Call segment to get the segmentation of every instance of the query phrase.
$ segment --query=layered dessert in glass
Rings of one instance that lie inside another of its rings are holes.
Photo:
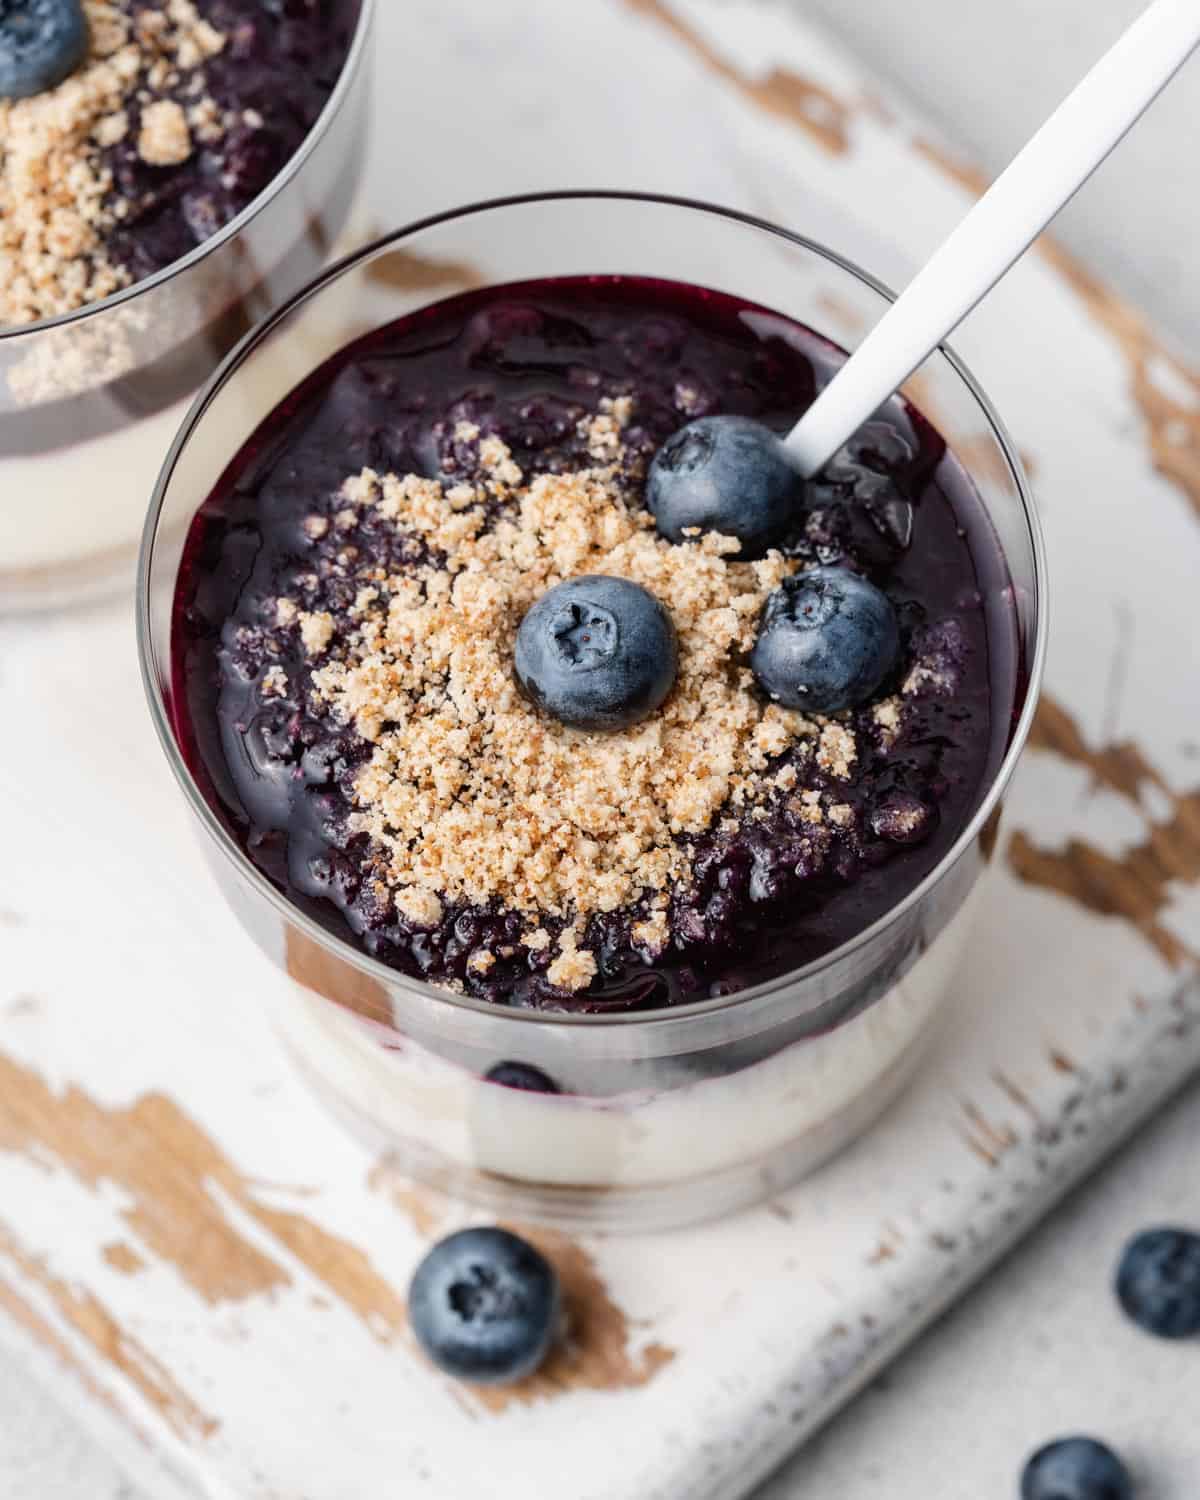
[[[664,200],[588,195],[519,200],[453,214],[388,239],[330,275],[254,333],[193,411],[160,484],[141,562],[143,660],[156,721],[237,913],[293,981],[282,1032],[303,1070],[330,1103],[417,1176],[524,1214],[628,1229],[679,1223],[752,1201],[795,1180],[878,1114],[914,1067],[967,941],[970,903],[993,846],[1000,798],[1031,715],[1042,650],[1041,548],[1020,471],[1002,431],[962,367],[941,354],[920,374],[920,407],[896,397],[810,482],[798,478],[779,443],[886,301],[881,288],[816,245],[728,213]],[[415,255],[446,270],[446,296],[419,307],[388,259]],[[273,378],[275,349],[327,342],[300,385]],[[355,314],[332,327],[332,304]]]
[[[365,118],[370,0],[13,0],[0,13],[0,610],[73,602],[111,586],[128,572],[156,469],[195,391],[246,329],[315,274],[346,227],[357,187]]]

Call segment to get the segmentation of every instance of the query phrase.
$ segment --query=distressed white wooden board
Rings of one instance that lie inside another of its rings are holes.
[[[600,1376],[585,1360],[556,1396],[493,1413],[423,1368],[399,1326],[404,1283],[427,1238],[463,1217],[424,1198],[401,1205],[357,1147],[334,1132],[287,1073],[263,1015],[279,980],[244,943],[211,888],[140,708],[127,606],[0,632],[6,858],[0,864],[0,1291],[8,1300],[4,1336],[35,1343],[61,1397],[161,1494],[340,1500],[382,1490],[435,1497],[565,1492],[580,1500],[721,1500],[742,1492],[1200,1062],[1196,999],[1171,994],[1200,942],[1197,765],[1179,703],[1200,675],[1186,585],[1200,564],[1196,498],[1154,472],[1151,451],[1185,478],[1199,420],[1195,382],[1155,357],[1136,321],[1038,258],[1021,267],[959,340],[1030,456],[1045,509],[1057,603],[1049,688],[1083,738],[1052,717],[1011,798],[1011,827],[1027,834],[1020,868],[1074,892],[1074,901],[999,870],[952,1021],[916,1086],[869,1139],[780,1204],[687,1235],[584,1245],[626,1323]],[[964,192],[912,142],[921,127],[863,102],[873,91],[850,64],[780,11],[732,1],[490,5],[414,2],[384,9],[383,78],[374,185],[385,223],[492,191],[576,184],[649,186],[726,200],[837,243],[897,280],[966,207]],[[89,1173],[79,1142],[111,1133],[112,1166]],[[1134,740],[1155,781],[1129,755],[1095,753]],[[1097,853],[1061,859],[1072,838]],[[649,1344],[675,1353],[655,1370]],[[1083,899],[1140,919],[1087,911]]]

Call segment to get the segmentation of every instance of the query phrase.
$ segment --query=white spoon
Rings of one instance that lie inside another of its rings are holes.
[[[1008,270],[1114,148],[1200,43],[1200,0],[1155,0],[1062,104],[946,240],[792,430],[785,442],[807,477],[816,472],[940,344]]]

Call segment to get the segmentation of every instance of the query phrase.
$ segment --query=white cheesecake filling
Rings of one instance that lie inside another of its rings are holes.
[[[131,553],[137,544],[158,472],[192,398],[187,397],[121,429],[84,442],[70,443],[66,434],[61,448],[31,456],[6,457],[0,461],[0,579],[79,565],[107,553]]]
[[[764,1060],[724,1077],[707,1078],[656,1093],[603,1099],[530,1093],[489,1084],[404,1037],[395,1050],[382,1046],[367,1025],[307,987],[295,982],[295,1000],[279,1018],[285,1040],[305,1074],[400,1151],[470,1171],[496,1174],[529,1185],[571,1188],[639,1188],[699,1179],[758,1161],[829,1126],[858,1103],[912,1051],[946,996],[967,941],[978,885],[934,943],[882,998],[839,1028],[792,1044]]]

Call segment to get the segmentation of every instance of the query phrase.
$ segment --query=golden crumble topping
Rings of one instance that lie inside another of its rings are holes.
[[[443,912],[442,903],[434,893],[416,888],[411,888],[399,891],[396,897],[397,909],[418,927],[434,927],[441,920]]]
[[[121,199],[112,196],[111,174],[102,163],[102,151],[122,140],[129,130],[128,105],[145,89],[162,93],[223,48],[225,37],[200,18],[191,0],[174,0],[130,14],[111,0],[83,0],[90,36],[89,53],[78,69],[55,88],[26,99],[0,102],[0,326],[20,325],[60,315],[115,292],[128,282],[127,272],[107,261],[103,235],[125,212]],[[147,163],[166,164],[184,160],[191,150],[189,123],[180,105],[160,99],[143,107],[137,148]],[[205,120],[205,100],[197,100],[198,120]]]
[[[263,698],[284,697],[288,690],[288,680],[285,670],[277,664],[271,666],[264,675],[260,687]]]
[[[193,149],[187,118],[181,105],[174,100],[162,99],[147,105],[142,112],[137,150],[139,155],[148,165],[159,166],[177,165],[187,160]]]
[[[301,639],[307,653],[311,657],[319,656],[326,650],[335,633],[335,621],[329,612],[300,612],[298,616]]]
[[[667,943],[666,894],[689,879],[690,838],[708,830],[723,811],[749,817],[800,779],[797,763],[847,778],[858,754],[850,725],[786,710],[763,700],[745,663],[765,598],[797,565],[774,552],[759,562],[734,562],[738,542],[712,534],[680,547],[657,536],[651,516],[627,499],[619,461],[624,450],[603,425],[585,436],[614,460],[579,472],[525,477],[499,438],[479,443],[485,472],[479,486],[364,470],[345,481],[340,503],[367,508],[428,545],[429,559],[394,577],[365,567],[354,604],[343,616],[298,615],[308,655],[327,654],[311,675],[315,692],[374,749],[356,778],[352,829],[369,834],[377,854],[377,876],[393,892],[397,909],[415,923],[431,925],[445,900],[494,901],[533,918],[525,944],[541,952],[551,943],[537,916],[565,923],[547,978],[566,989],[586,988],[597,971],[594,956],[578,946],[587,917],[651,898],[652,914],[635,928],[635,941],[651,956]],[[567,578],[591,573],[621,576],[650,589],[669,609],[680,640],[679,674],[673,691],[656,715],[627,731],[602,735],[571,729],[532,707],[517,689],[510,653],[523,614],[545,591]],[[814,823],[822,818],[820,793],[805,793]],[[601,416],[619,424],[628,420],[628,405]],[[799,746],[802,753],[780,769],[774,762]]]

